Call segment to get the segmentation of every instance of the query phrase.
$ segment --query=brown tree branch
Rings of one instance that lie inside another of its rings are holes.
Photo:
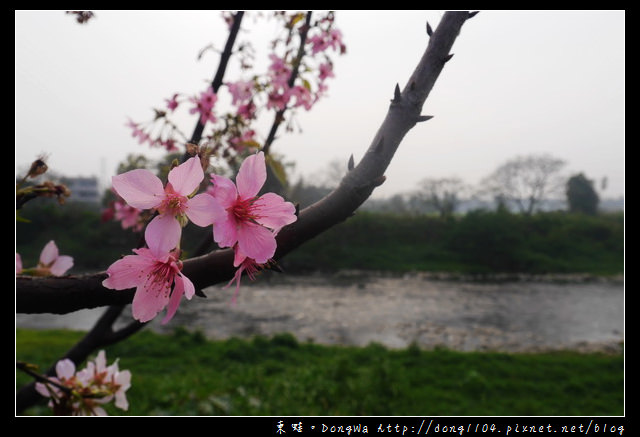
[[[384,182],[384,173],[405,134],[418,123],[431,117],[419,115],[423,105],[446,62],[451,59],[450,50],[464,22],[473,15],[464,12],[446,12],[438,26],[432,33],[426,50],[409,80],[401,92],[398,85],[387,114],[367,151],[357,166],[348,172],[335,190],[319,201],[301,211],[296,222],[284,228],[277,236],[278,247],[275,258],[280,258],[314,237],[351,216],[370,195],[374,188]],[[118,291],[104,289],[100,284],[106,276],[105,272],[91,275],[61,278],[34,278],[18,277],[16,283],[16,311],[23,313],[49,312],[62,314],[86,308],[131,302],[134,290]],[[232,264],[233,254],[231,250],[219,250],[184,262],[183,273],[192,280],[198,290],[231,279],[235,271]]]
[[[293,62],[293,68],[287,83],[289,88],[293,88],[295,81],[298,76],[300,64],[304,55],[307,36],[310,27],[312,12],[308,11],[306,15],[305,23],[302,27],[300,33],[300,43],[296,57]],[[265,155],[269,153],[271,145],[275,139],[275,136],[280,125],[284,119],[284,114],[288,108],[285,108],[277,111],[268,135],[262,148]]]
[[[244,13],[244,11],[238,11],[233,18],[233,22],[230,29],[228,38],[226,42],[225,47],[221,55],[219,66],[213,79],[211,85],[213,92],[217,94],[219,89],[223,83],[224,74],[232,53],[233,46],[240,28]],[[190,141],[192,144],[197,144],[200,142],[205,126],[201,121],[199,116]],[[190,156],[186,153],[184,160],[188,159]]]

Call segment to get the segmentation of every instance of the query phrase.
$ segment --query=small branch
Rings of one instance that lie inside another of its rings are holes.
[[[233,18],[233,23],[230,29],[228,38],[226,42],[225,47],[221,55],[219,66],[213,79],[211,85],[213,92],[217,94],[219,89],[223,83],[223,79],[225,74],[228,63],[232,54],[234,44],[242,22],[244,11],[238,11]],[[195,127],[191,138],[189,142],[195,144],[199,144],[204,130],[205,126],[201,121],[201,118],[199,117]],[[183,161],[185,161],[190,157],[186,152]]]
[[[30,369],[28,364],[17,360],[16,364],[16,368],[21,371],[29,375],[34,378],[38,382],[52,385],[67,393],[71,392],[70,388],[50,379],[49,378],[34,371]]]
[[[293,62],[293,68],[290,76],[288,80],[289,89],[293,87],[296,79],[298,76],[300,64],[305,52],[304,50],[306,42],[308,31],[310,27],[312,12],[308,11],[306,15],[305,24],[301,27],[300,36],[300,43],[296,57]],[[284,119],[284,114],[287,108],[277,111],[275,117],[268,135],[263,146],[262,150],[266,156],[269,152],[271,145],[275,139],[275,136],[280,125]]]

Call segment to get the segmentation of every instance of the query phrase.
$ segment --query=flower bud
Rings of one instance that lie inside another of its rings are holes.
[[[40,175],[45,173],[48,169],[48,165],[44,162],[43,158],[38,158],[32,163],[30,168],[28,174],[29,177],[34,178]]]
[[[186,153],[192,157],[197,155],[199,151],[199,146],[193,143],[186,143],[185,148],[186,146]]]

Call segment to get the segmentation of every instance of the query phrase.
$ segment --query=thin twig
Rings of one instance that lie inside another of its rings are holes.
[[[299,72],[299,67],[305,52],[305,47],[308,31],[310,27],[312,12],[308,11],[306,15],[305,24],[301,27],[300,36],[300,43],[296,57],[293,62],[293,67],[288,82],[289,89],[293,87]],[[268,155],[271,146],[275,138],[275,136],[280,125],[284,119],[284,114],[287,109],[286,107],[277,111],[267,138],[262,149],[265,155]]]

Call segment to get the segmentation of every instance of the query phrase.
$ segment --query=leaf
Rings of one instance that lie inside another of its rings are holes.
[[[271,169],[282,185],[285,186],[287,185],[287,177],[286,172],[284,166],[281,162],[274,158],[270,155],[266,155],[266,160]]]
[[[293,16],[292,16],[290,21],[288,25],[286,26],[290,29],[292,29],[296,24],[297,23],[304,18],[304,14],[300,13],[298,13]]]
[[[254,140],[250,140],[246,141],[243,141],[242,144],[244,146],[252,148],[261,148],[261,144]]]
[[[16,210],[16,221],[18,222],[29,223],[31,222],[29,219],[25,218],[20,215],[20,211],[18,210]]]

